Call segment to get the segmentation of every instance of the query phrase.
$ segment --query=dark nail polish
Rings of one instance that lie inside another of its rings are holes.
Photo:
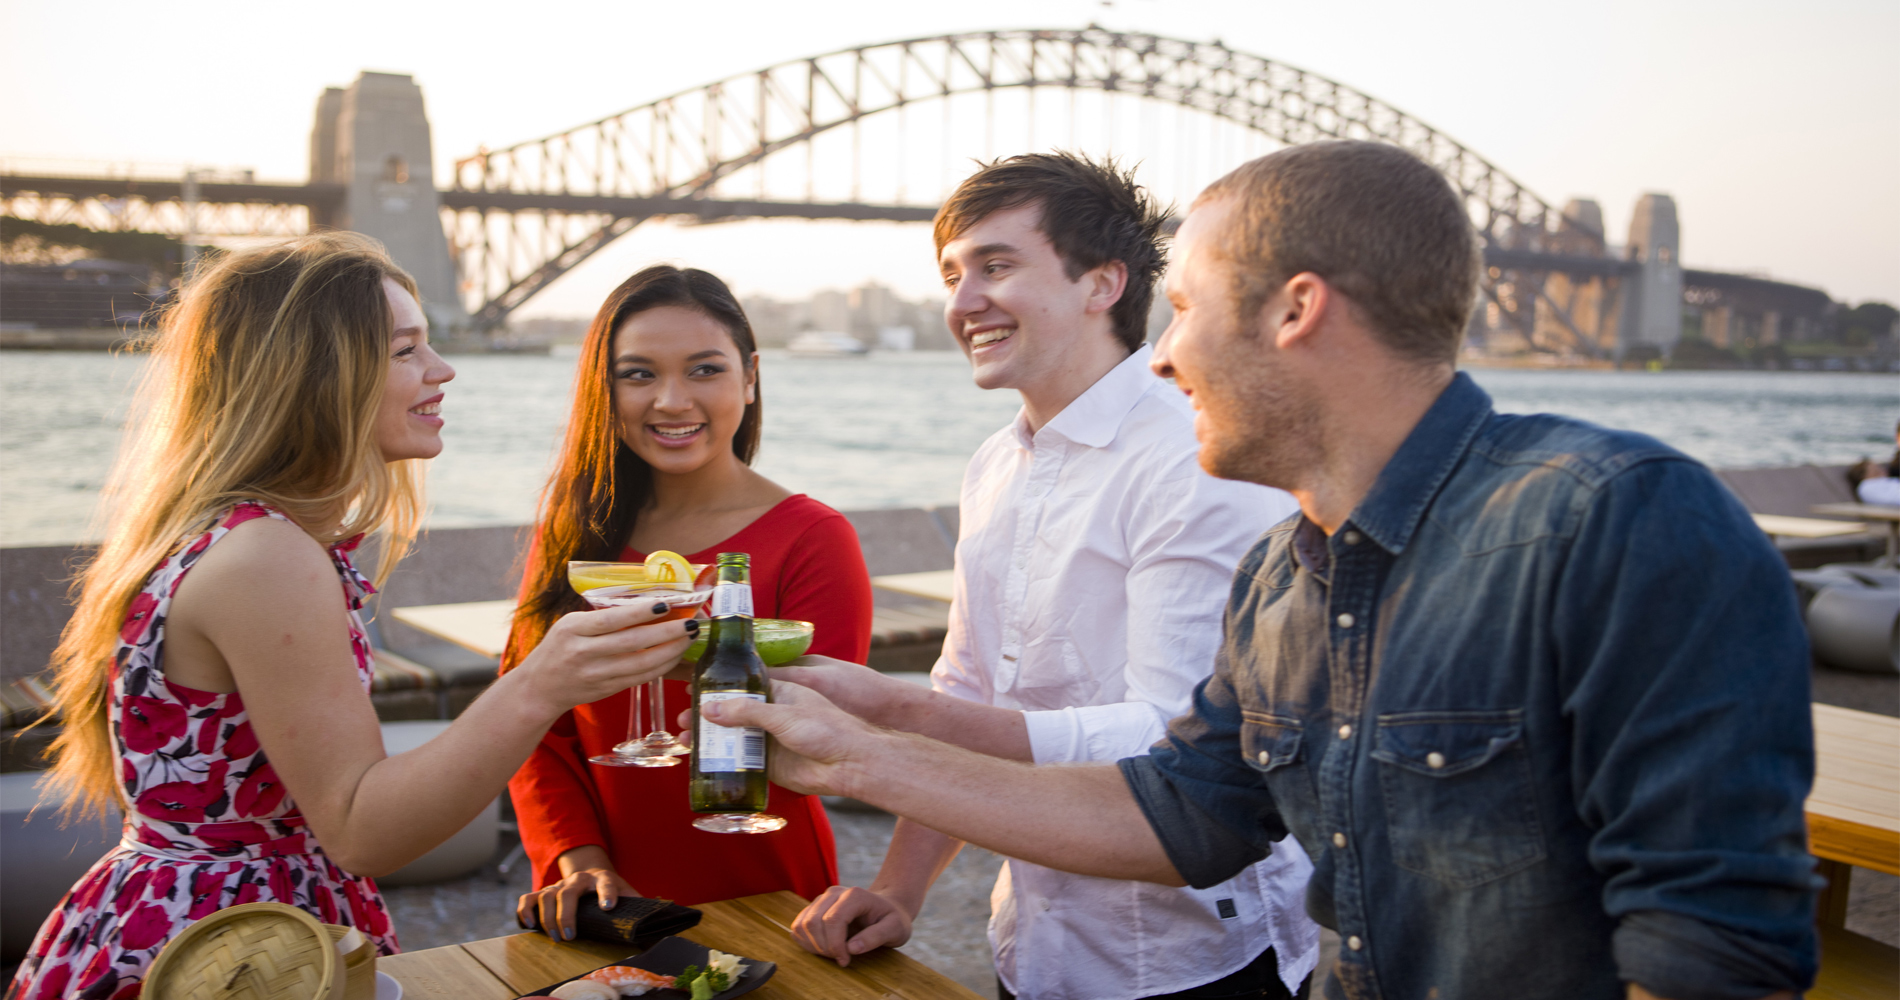
[[[687,634],[692,635],[696,635],[700,630],[701,625],[699,619],[687,619],[684,624]]]
[[[652,611],[655,615],[665,614],[669,607],[663,602],[659,602],[653,606]]]

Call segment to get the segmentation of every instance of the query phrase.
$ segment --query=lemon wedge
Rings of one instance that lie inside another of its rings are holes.
[[[679,584],[690,584],[694,578],[693,570],[685,558],[678,554],[667,550],[657,550],[646,557],[645,568],[648,581],[654,583]]]

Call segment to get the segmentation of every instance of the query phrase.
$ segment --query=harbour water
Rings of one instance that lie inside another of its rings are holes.
[[[950,352],[874,353],[867,357],[830,359],[768,352],[761,365],[766,432],[756,467],[777,482],[845,510],[954,503],[964,464],[981,441],[1012,418],[1019,404],[1014,392],[977,390],[961,355]],[[1890,375],[1827,373],[1565,371],[1479,368],[1470,372],[1506,412],[1554,412],[1653,435],[1714,467],[1737,467],[1846,462],[1891,453],[1895,419],[1900,416],[1900,384]],[[97,498],[116,452],[133,388],[146,366],[139,355],[75,352],[8,352],[0,358],[0,545],[56,544],[91,539]],[[430,524],[442,527],[529,522],[565,423],[576,357],[572,349],[547,356],[455,356],[458,378],[445,388],[445,451],[429,472]]]

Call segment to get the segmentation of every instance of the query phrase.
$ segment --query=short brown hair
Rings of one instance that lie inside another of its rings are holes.
[[[1123,294],[1109,310],[1115,333],[1131,353],[1144,341],[1155,282],[1167,261],[1160,231],[1166,214],[1145,189],[1134,182],[1131,170],[1123,170],[1112,158],[1097,162],[1075,153],[1057,152],[1019,155],[987,163],[958,187],[936,214],[933,233],[937,252],[974,224],[999,211],[1039,202],[1042,210],[1038,228],[1051,242],[1072,282],[1091,269],[1119,259],[1126,267],[1127,279]]]
[[[1401,355],[1428,362],[1453,362],[1475,301],[1482,264],[1474,229],[1458,196],[1440,173],[1402,148],[1370,141],[1329,141],[1290,147],[1245,163],[1210,185],[1196,199],[1195,206],[1231,197],[1237,213],[1219,243],[1234,267],[1234,292],[1243,316],[1251,316],[1294,275],[1311,272],[1327,280],[1355,303],[1387,346]]]

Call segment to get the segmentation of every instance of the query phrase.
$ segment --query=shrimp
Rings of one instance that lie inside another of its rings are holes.
[[[660,975],[641,969],[629,966],[610,966],[587,974],[584,978],[619,990],[622,996],[639,996],[651,990],[672,987],[675,981],[674,977]]]

